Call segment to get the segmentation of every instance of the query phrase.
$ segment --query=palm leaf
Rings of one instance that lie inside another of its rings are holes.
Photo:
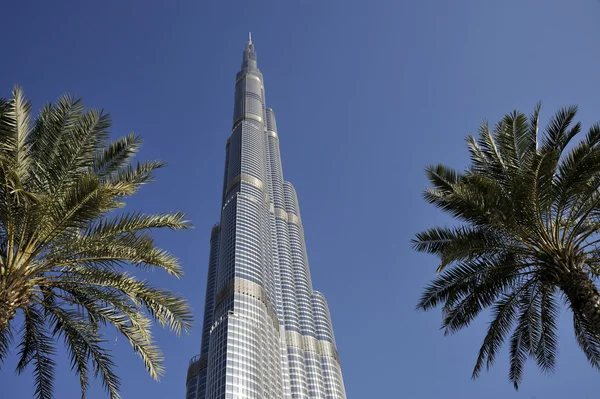
[[[51,398],[53,389],[55,341],[62,338],[70,358],[72,370],[79,376],[82,399],[86,393],[90,376],[100,377],[111,398],[119,398],[119,379],[115,372],[115,362],[104,343],[104,326],[112,325],[131,343],[133,350],[139,354],[149,374],[156,380],[164,371],[164,359],[152,336],[152,320],[179,334],[191,330],[192,315],[186,301],[173,293],[137,279],[121,269],[132,266],[148,269],[159,268],[176,277],[183,275],[180,261],[166,250],[157,247],[151,233],[156,228],[184,229],[190,226],[181,212],[147,215],[134,211],[119,213],[114,211],[124,206],[124,199],[136,193],[142,185],[152,181],[155,170],[166,165],[159,161],[130,163],[141,146],[141,138],[132,134],[109,143],[110,116],[102,111],[85,109],[82,101],[72,96],[63,96],[57,102],[43,106],[37,118],[31,123],[31,106],[17,86],[10,100],[0,99],[0,308],[0,361],[7,354],[13,330],[14,314],[23,313],[23,326],[19,333],[19,360],[16,372],[21,373],[31,366],[34,374],[35,395],[39,398]]]
[[[555,371],[556,359],[558,349],[557,326],[557,321],[559,314],[559,308],[555,298],[553,290],[547,287],[541,288],[540,309],[540,318],[539,322],[541,327],[539,340],[535,352],[535,357],[540,368],[545,372],[550,373]]]
[[[142,143],[142,139],[132,133],[127,136],[121,138],[111,143],[100,152],[96,152],[93,167],[94,173],[100,176],[108,176],[122,168],[127,166],[129,161],[138,151]]]
[[[0,369],[1,371],[3,361],[8,354],[13,339],[13,335],[12,326],[8,326],[10,327],[0,331]]]
[[[519,316],[517,320],[517,326],[512,336],[510,344],[510,358],[509,379],[517,390],[522,380],[523,370],[525,362],[528,356],[532,355],[540,336],[539,315],[540,302],[537,287],[533,285],[529,289],[520,293],[519,308]]]
[[[511,330],[515,320],[520,292],[516,291],[508,294],[503,294],[495,304],[492,309],[492,316],[493,320],[489,325],[486,336],[480,349],[478,357],[472,374],[472,378],[477,378],[480,374],[485,361],[485,363],[488,370],[495,361],[496,355],[504,342],[506,336]]]
[[[24,309],[23,341],[19,344],[20,350],[20,359],[16,369],[18,373],[22,373],[26,366],[33,362],[34,374],[35,395],[39,399],[51,399],[53,392],[54,369],[55,363],[52,358],[55,352],[53,340],[46,327],[45,323],[45,319],[42,313],[34,307],[31,306]]]
[[[600,312],[597,308],[600,292],[594,280],[600,276],[600,163],[600,124],[593,125],[579,143],[570,144],[581,130],[581,124],[573,122],[578,108],[573,106],[559,110],[551,119],[538,146],[540,103],[529,117],[518,111],[508,114],[495,125],[492,133],[486,121],[480,126],[478,139],[467,137],[471,163],[462,173],[444,165],[427,166],[426,172],[431,185],[424,194],[425,200],[460,222],[458,227],[434,227],[417,234],[411,243],[416,251],[432,254],[439,258],[438,274],[424,290],[417,307],[426,310],[442,306],[442,328],[446,334],[453,333],[468,326],[485,309],[491,309],[492,317],[472,374],[473,378],[478,377],[483,369],[491,367],[505,341],[509,340],[509,379],[517,389],[522,382],[524,365],[528,357],[534,358],[541,371],[551,373],[555,369],[558,350],[557,323],[559,308],[555,296],[561,291],[574,314],[575,333],[580,346],[594,367],[600,368]]]
[[[576,338],[579,345],[591,365],[595,368],[600,370],[600,339],[588,321],[577,312],[573,312],[574,328]]]
[[[580,124],[576,124],[576,126],[569,130],[567,130],[576,115],[578,108],[577,106],[569,106],[571,107],[561,109],[552,117],[550,122],[546,129],[543,145],[543,150],[557,150],[562,151],[570,141],[580,130]]]
[[[107,341],[102,339],[97,331],[84,319],[80,313],[69,310],[64,310],[59,307],[53,307],[48,310],[51,315],[51,320],[54,327],[54,334],[59,336],[63,335],[68,348],[71,348],[71,356],[75,358],[75,364],[80,376],[84,375],[84,382],[87,382],[87,367],[80,369],[80,364],[90,358],[94,367],[95,376],[101,375],[103,385],[109,394],[111,399],[116,399],[120,398],[119,389],[120,382],[113,369],[115,365],[107,349],[101,346]],[[84,394],[86,385],[82,385],[82,395]]]

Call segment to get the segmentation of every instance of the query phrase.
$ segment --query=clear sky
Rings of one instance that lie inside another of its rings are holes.
[[[160,158],[170,165],[158,173],[157,182],[144,188],[128,207],[146,212],[184,210],[197,228],[191,231],[159,234],[160,244],[181,257],[187,274],[178,282],[156,272],[150,279],[186,295],[196,313],[194,332],[182,339],[157,328],[156,336],[165,353],[167,372],[159,384],[146,375],[143,364],[122,340],[109,337],[123,379],[123,398],[183,398],[188,360],[199,351],[210,229],[218,221],[226,139],[231,127],[234,83],[248,31],[252,31],[259,66],[265,77],[267,103],[277,114],[284,174],[298,189],[314,286],[328,297],[349,398],[464,398],[598,398],[600,374],[589,367],[574,341],[570,316],[565,310],[561,319],[559,363],[555,375],[545,376],[529,361],[521,390],[517,394],[509,383],[506,347],[494,368],[476,381],[469,379],[487,321],[480,318],[470,329],[447,338],[439,330],[440,312],[420,313],[413,310],[423,287],[435,273],[436,259],[411,252],[409,239],[419,230],[451,221],[423,201],[420,194],[426,186],[423,167],[439,161],[462,169],[468,161],[463,137],[474,132],[484,118],[494,121],[515,108],[528,112],[542,99],[544,119],[562,105],[580,104],[580,118],[586,127],[600,119],[599,74],[600,2],[595,0],[411,1],[179,1],[96,1],[6,2],[1,6],[0,95],[7,98],[14,83],[22,84],[35,109],[67,91],[82,96],[88,106],[103,108],[112,114],[114,136],[136,131],[146,140],[140,159]],[[15,356],[8,358],[0,374],[0,398],[28,398],[33,394],[31,373],[14,376]],[[77,398],[79,387],[63,353],[59,356],[55,398]],[[88,398],[106,398],[99,382],[92,383]]]

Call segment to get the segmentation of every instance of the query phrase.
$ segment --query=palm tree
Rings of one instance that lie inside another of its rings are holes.
[[[462,174],[442,164],[426,168],[427,177],[433,186],[423,194],[427,201],[452,216],[459,223],[452,227],[435,227],[416,235],[413,244],[417,251],[439,256],[438,276],[426,288],[417,306],[426,311],[442,304],[442,327],[447,335],[466,327],[485,309],[489,309],[492,318],[473,370],[473,378],[478,377],[484,366],[489,369],[506,339],[510,336],[510,363],[509,378],[517,389],[522,380],[523,366],[528,357],[533,357],[544,372],[554,371],[557,349],[557,318],[562,298],[572,312],[576,339],[591,364],[600,369],[600,296],[595,281],[600,274],[600,151],[600,124],[593,125],[579,143],[571,142],[581,131],[581,123],[572,124],[578,108],[572,107],[562,109],[553,116],[543,134],[538,135],[539,108],[539,103],[530,117],[516,111],[507,115],[490,131],[487,122],[480,127],[478,140],[471,136],[466,139],[470,155],[470,165]]]
[[[132,134],[112,142],[108,141],[109,115],[95,110],[85,110],[81,100],[65,95],[55,103],[44,105],[35,121],[31,121],[31,106],[18,86],[14,88],[11,99],[0,99],[0,362],[6,357],[16,333],[19,337],[17,374],[32,364],[35,381],[35,394],[40,399],[52,397],[55,342],[61,338],[70,356],[72,369],[79,375],[83,398],[88,384],[88,374],[99,375],[111,398],[118,398],[119,379],[114,370],[114,361],[104,345],[103,326],[112,326],[126,338],[142,359],[149,374],[156,380],[163,372],[163,358],[151,335],[152,318],[178,334],[191,328],[191,314],[185,301],[167,290],[157,288],[123,270],[126,265],[147,269],[163,269],[174,277],[182,277],[182,269],[174,256],[156,247],[148,229],[158,228],[183,229],[189,226],[181,213],[146,215],[139,213],[109,213],[126,205],[123,201],[152,179],[153,172],[165,164],[157,161],[129,164],[141,144],[140,138]],[[15,327],[16,320],[23,320],[20,329]]]

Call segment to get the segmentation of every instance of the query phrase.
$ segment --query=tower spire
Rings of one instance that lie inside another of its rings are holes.
[[[248,34],[248,40],[246,43],[244,52],[243,56],[242,69],[250,67],[251,68],[256,68],[256,54],[254,50],[254,45],[252,41],[252,35],[250,31]]]

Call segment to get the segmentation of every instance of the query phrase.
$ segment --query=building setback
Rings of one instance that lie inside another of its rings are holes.
[[[244,50],[241,71],[236,75],[233,127],[227,143],[220,223],[212,228],[201,350],[190,362],[186,384],[186,399],[345,399],[346,395],[327,302],[322,294],[313,290],[312,286],[298,201],[294,186],[283,179],[277,128],[273,110],[265,107],[263,77],[257,66],[254,45],[250,37]]]

